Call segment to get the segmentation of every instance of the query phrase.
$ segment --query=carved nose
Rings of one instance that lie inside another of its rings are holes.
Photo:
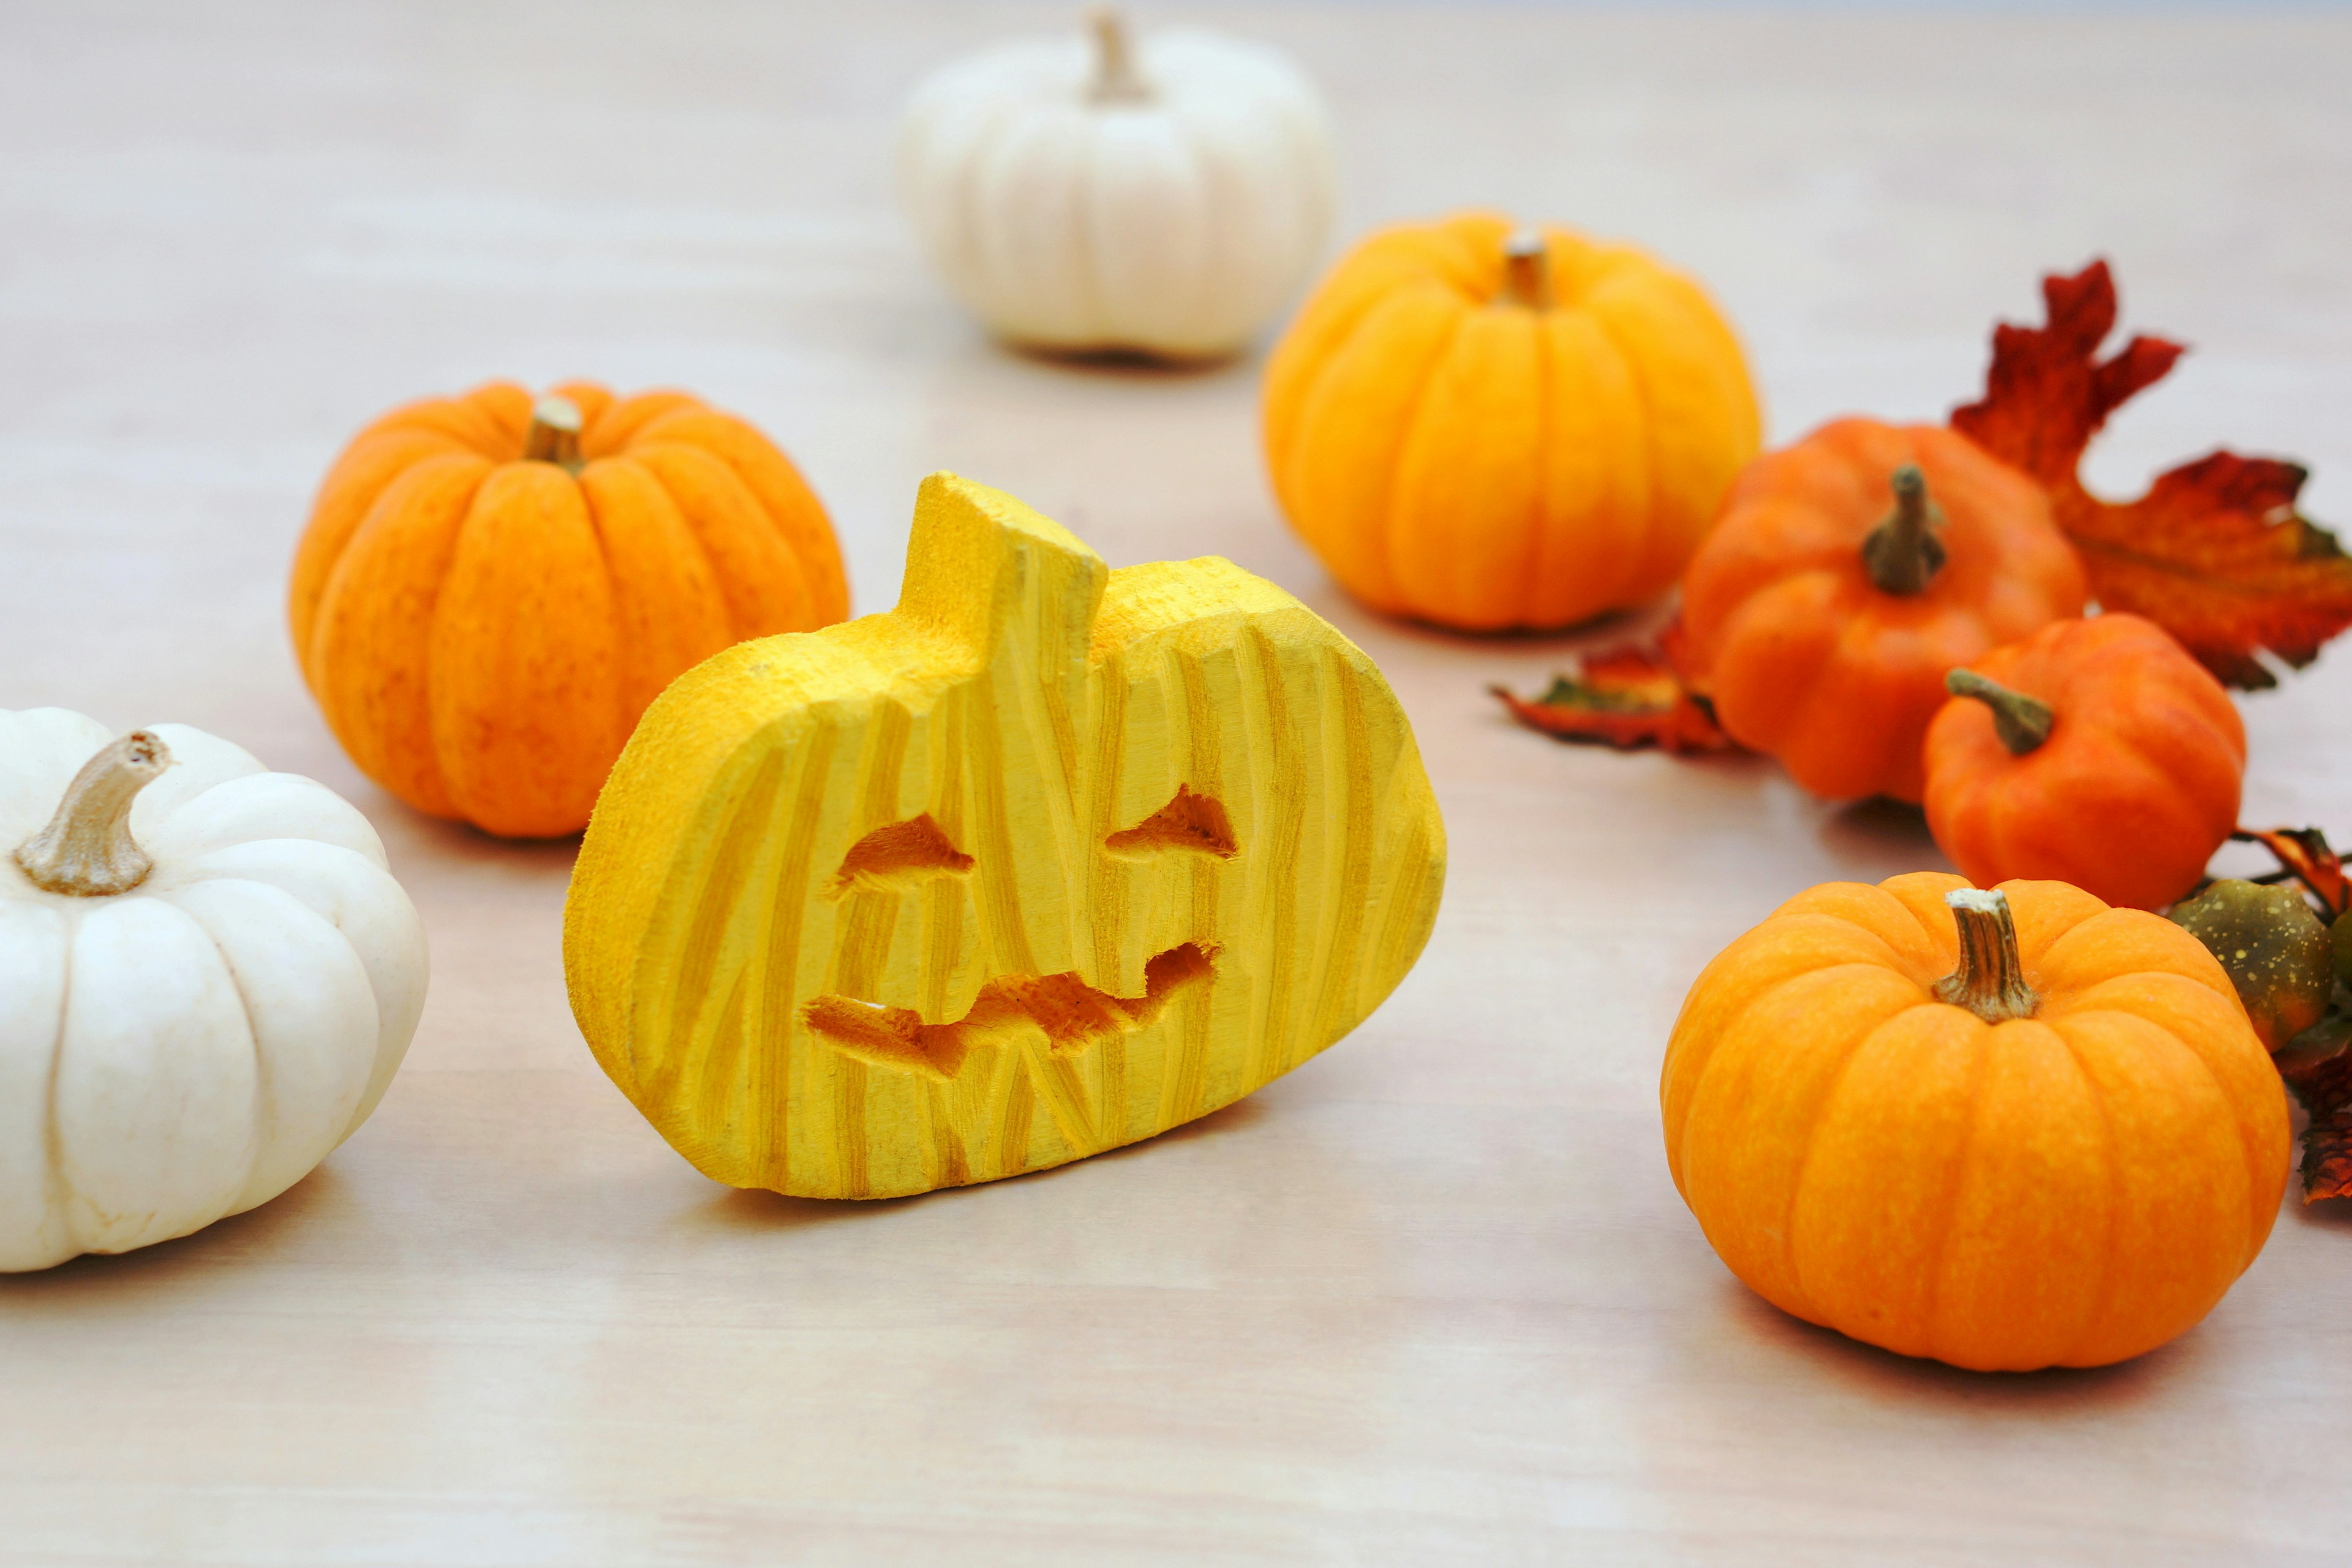
[[[1143,858],[1171,852],[1192,852],[1229,859],[1239,851],[1227,812],[1219,801],[1181,784],[1171,802],[1134,827],[1109,835],[1104,846],[1111,854],[1128,858]]]

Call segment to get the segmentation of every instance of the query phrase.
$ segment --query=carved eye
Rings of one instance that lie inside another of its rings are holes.
[[[1192,852],[1229,859],[1239,851],[1227,814],[1219,801],[1180,784],[1176,794],[1167,805],[1134,827],[1111,834],[1104,843],[1109,852],[1121,858],[1139,859],[1171,852]]]
[[[836,899],[851,891],[901,891],[938,876],[969,874],[974,864],[972,858],[959,851],[928,812],[908,820],[886,825],[864,836],[848,850],[830,889]]]

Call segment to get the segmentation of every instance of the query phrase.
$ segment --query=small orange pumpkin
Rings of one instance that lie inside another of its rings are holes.
[[[2021,642],[1993,650],[1946,677],[1952,696],[1931,723],[1925,744],[1926,812],[1933,836],[1960,871],[1981,886],[2021,877],[2065,880],[2113,904],[2157,910],[2189,892],[2236,824],[2246,754],[2243,722],[2221,685],[2160,627],[2136,616],[2115,614],[2053,623]]]
[[[1803,788],[1832,800],[1884,795],[1916,804],[1923,795],[1922,739],[1945,698],[1945,674],[2055,619],[2080,616],[2086,595],[2084,571],[2035,482],[1948,429],[1846,418],[1758,460],[1742,476],[1682,584],[1687,674],[1735,740],[1777,758]]]
[[[427,399],[390,412],[360,432],[326,476],[295,560],[289,612],[299,661],[331,727],[362,772],[416,809],[513,837],[559,836],[583,827],[604,779],[646,704],[685,668],[742,639],[831,625],[845,616],[848,598],[837,544],[824,509],[788,458],[749,424],[675,391],[618,398],[594,384],[570,383],[538,403],[520,385],[496,382],[457,397]]]
[[[2289,1125],[2283,1088],[2222,968],[2194,936],[2151,913],[2116,909],[2065,883],[2022,881],[1983,892],[1949,875],[1917,872],[1872,886],[1836,882],[1803,892],[1721,953],[1696,982],[1675,1028],[1661,1083],[1666,1148],[1673,1178],[1724,1263],[1782,1310],[1889,1350],[1986,1371],[2100,1365],[2140,1354],[2194,1326],[2252,1261],[2268,1236],[2288,1173]]]
[[[1710,524],[1727,485],[1759,447],[1759,411],[1738,341],[1697,284],[1631,247],[1596,242],[1560,227],[1517,231],[1500,216],[1473,214],[1385,230],[1361,244],[1322,281],[1275,352],[1265,378],[1264,436],[1275,489],[1292,525],[1349,592],[1378,610],[1466,630],[1559,626],[1654,598],[1673,584]]]

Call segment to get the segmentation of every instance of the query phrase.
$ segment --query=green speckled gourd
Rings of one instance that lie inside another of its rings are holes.
[[[2171,918],[2202,941],[2229,973],[2260,1037],[2272,1052],[2319,1020],[2332,997],[2341,950],[2303,897],[2289,888],[2230,879],[2215,881],[2203,893],[2173,908]]]

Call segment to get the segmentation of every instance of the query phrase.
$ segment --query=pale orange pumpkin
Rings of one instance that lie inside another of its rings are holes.
[[[514,837],[558,836],[583,827],[599,788],[646,704],[680,672],[741,639],[829,626],[846,615],[847,596],[837,544],[823,508],[787,458],[750,425],[676,391],[618,398],[594,384],[570,383],[539,403],[520,385],[494,382],[458,397],[425,399],[386,414],[355,437],[325,479],[294,564],[289,615],[300,667],[332,730],[363,773],[417,809]]]
[[[1673,584],[1709,528],[1731,480],[1759,448],[1759,414],[1738,342],[1697,284],[1632,247],[1597,242],[1560,227],[1517,231],[1500,216],[1472,214],[1387,230],[1364,242],[1325,279],[1277,347],[1265,374],[1263,432],[1275,489],[1289,521],[1350,594],[1383,611],[1470,631],[1562,626],[1654,598]]]
[[[1794,898],[1710,963],[1686,998],[1665,1057],[1661,1092],[1669,1169],[1711,1244],[1740,1279],[1785,1311],[1886,1349],[1981,1370],[2099,1365],[2137,1355],[2188,1330],[2210,1310],[2263,1247],[2288,1172],[2289,1128],[2283,1087],[2223,969],[2194,936],[2152,913],[2114,907],[2062,882],[2011,882],[1984,892],[1950,875],[1918,873],[1868,885],[1824,884]]]

